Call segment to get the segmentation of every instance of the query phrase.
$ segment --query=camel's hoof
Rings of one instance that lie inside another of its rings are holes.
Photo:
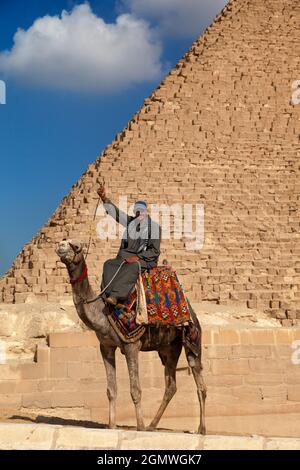
[[[150,426],[147,426],[147,431],[153,432],[156,431],[157,426],[158,425],[152,422],[148,425]]]
[[[137,427],[137,431],[146,431],[146,427],[143,425],[144,426],[139,426]]]
[[[149,425],[146,429],[147,432],[153,432],[157,429],[153,426]]]
[[[206,435],[206,428],[207,427],[203,426],[200,425],[198,429],[198,434],[205,435]]]

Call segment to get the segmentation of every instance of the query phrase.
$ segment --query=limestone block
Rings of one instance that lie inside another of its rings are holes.
[[[269,439],[266,441],[265,450],[300,450],[300,439],[284,438],[275,438],[273,439]]]
[[[173,433],[162,433],[158,432],[154,433],[128,431],[122,433],[121,440],[121,450],[128,450],[134,449],[141,450],[157,450],[161,449],[170,450],[182,449],[191,450],[201,449],[202,438],[197,435],[188,435]]]
[[[66,427],[59,428],[55,448],[58,450],[66,450],[95,449],[99,450],[104,449],[104,450],[115,449],[117,448],[120,434],[120,431],[92,429],[85,429],[83,433],[81,428]]]
[[[263,450],[264,440],[262,437],[252,437],[230,436],[206,436],[204,440],[204,444],[203,449],[206,450]]]
[[[5,450],[26,450],[30,449],[35,450],[51,450],[54,436],[56,428],[41,424],[37,425],[27,424],[20,424],[0,423],[0,449]]]

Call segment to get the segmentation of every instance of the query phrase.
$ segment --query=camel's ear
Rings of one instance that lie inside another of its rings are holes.
[[[74,251],[76,253],[78,253],[82,250],[82,246],[80,242],[76,240],[70,240],[69,243],[71,247]]]

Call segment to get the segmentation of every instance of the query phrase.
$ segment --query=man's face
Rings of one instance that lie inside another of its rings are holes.
[[[138,217],[136,218],[140,221],[144,220],[146,218],[147,214],[147,209],[138,209],[135,211],[135,215],[137,215],[137,213],[139,213]]]

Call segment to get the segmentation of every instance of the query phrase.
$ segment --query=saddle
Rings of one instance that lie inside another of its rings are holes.
[[[136,341],[144,334],[146,326],[165,327],[171,326],[183,329],[193,324],[190,304],[186,297],[175,270],[170,266],[162,265],[164,266],[158,266],[142,273],[139,277],[133,292],[131,292],[121,308],[117,306],[109,306],[109,311],[108,318],[110,322],[123,341],[128,342],[132,342]]]

